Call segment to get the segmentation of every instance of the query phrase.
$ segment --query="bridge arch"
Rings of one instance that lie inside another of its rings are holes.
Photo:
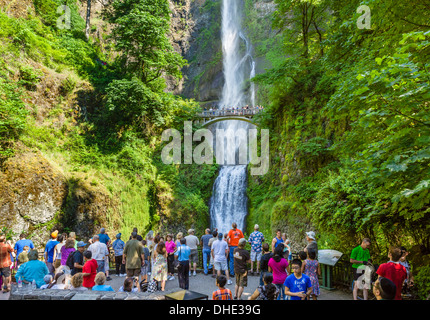
[[[211,117],[205,118],[201,118],[197,120],[200,125],[204,128],[206,128],[213,124],[221,121],[232,120],[242,121],[247,122],[253,124],[252,121],[252,117],[240,116],[216,116],[218,117],[214,117],[210,118]]]

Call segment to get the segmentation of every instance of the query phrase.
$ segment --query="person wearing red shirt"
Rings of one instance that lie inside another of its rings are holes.
[[[85,263],[82,270],[83,276],[83,287],[87,287],[90,291],[94,285],[95,287],[95,276],[96,278],[98,264],[96,260],[92,258],[92,252],[88,250],[83,253],[85,254],[84,255]]]
[[[13,249],[10,244],[9,245],[6,241],[6,237],[2,234],[0,237],[0,277],[4,275],[4,288],[2,284],[2,291],[5,293],[10,291],[11,277],[11,272],[10,267],[12,263],[10,255],[13,251]]]
[[[384,277],[390,280],[395,284],[396,288],[396,295],[394,300],[402,300],[401,293],[403,284],[407,276],[406,268],[400,264],[400,259],[402,255],[401,249],[396,247],[391,247],[388,254],[390,261],[386,263],[380,265],[377,271],[378,278]]]
[[[234,256],[233,258],[234,251],[237,247],[240,239],[245,237],[244,236],[242,232],[242,231],[237,228],[237,224],[236,223],[232,223],[232,228],[229,232],[227,236],[227,241],[229,245],[229,264],[230,274],[233,278],[234,274],[235,276],[234,271]]]

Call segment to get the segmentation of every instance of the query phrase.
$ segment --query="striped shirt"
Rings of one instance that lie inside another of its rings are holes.
[[[225,288],[223,289],[219,289],[213,292],[212,299],[213,300],[233,300],[232,298],[232,294],[230,290],[230,289]]]

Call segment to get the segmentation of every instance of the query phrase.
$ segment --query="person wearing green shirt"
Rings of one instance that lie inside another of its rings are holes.
[[[353,249],[351,253],[350,259],[354,272],[354,280],[353,299],[357,301],[357,294],[358,290],[357,281],[363,273],[363,269],[359,267],[365,265],[371,262],[370,257],[370,253],[368,249],[370,247],[371,243],[370,239],[364,238],[361,244]],[[363,296],[364,300],[368,300],[368,290],[363,290]]]

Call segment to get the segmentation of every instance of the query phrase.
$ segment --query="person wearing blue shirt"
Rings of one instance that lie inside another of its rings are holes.
[[[23,263],[16,273],[15,277],[18,282],[19,278],[25,283],[32,283],[33,280],[35,280],[37,288],[39,288],[45,284],[44,278],[49,272],[48,268],[44,262],[38,260],[38,251],[34,249],[28,253],[28,257],[29,261],[25,263]]]
[[[45,262],[48,268],[50,274],[54,274],[55,273],[55,269],[53,265],[53,259],[55,246],[60,243],[55,239],[57,239],[58,231],[55,231],[51,233],[51,239],[46,243],[44,254]]]
[[[104,284],[106,280],[106,276],[104,272],[98,272],[94,280],[95,284],[96,285],[92,287],[92,291],[115,291],[110,285],[106,285]]]
[[[122,258],[125,245],[124,241],[122,240],[121,239],[121,233],[120,233],[116,235],[116,240],[112,243],[112,247],[114,251],[115,261],[116,271],[116,275],[119,276],[125,276],[126,271],[125,270],[125,264],[121,263],[124,262]]]
[[[187,290],[188,290],[189,286],[189,258],[191,253],[191,249],[186,244],[186,239],[182,237],[180,241],[181,245],[174,254],[177,258],[179,263],[178,268],[178,276],[179,284],[180,288]]]
[[[19,236],[20,238],[21,239],[16,242],[14,247],[15,257],[18,257],[21,252],[23,251],[25,246],[27,246],[31,249],[33,249],[35,248],[33,243],[31,240],[27,239],[25,239],[25,234],[22,234]],[[19,264],[19,262],[17,262],[16,268]],[[17,261],[19,260],[17,258],[16,261]]]
[[[312,292],[312,286],[310,278],[306,274],[302,274],[301,269],[302,265],[302,261],[298,259],[294,259],[291,263],[291,270],[295,273],[293,273],[287,277],[284,283],[285,289],[285,295],[290,296],[292,300],[309,300],[310,295]]]

